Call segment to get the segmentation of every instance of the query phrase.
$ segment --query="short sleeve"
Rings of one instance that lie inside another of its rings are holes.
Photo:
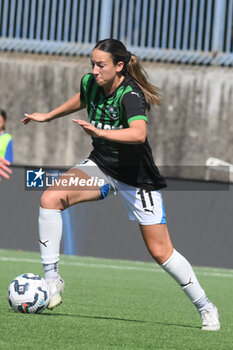
[[[85,103],[87,104],[88,95],[88,91],[93,85],[95,80],[92,74],[88,73],[89,74],[84,75],[82,79],[81,78],[80,89],[80,100]]]
[[[132,92],[127,92],[123,97],[122,102],[125,112],[128,123],[129,125],[131,121],[137,120],[143,120],[147,121],[146,111],[145,113],[146,106],[145,99],[143,93],[139,92],[131,91]]]
[[[12,163],[13,161],[13,143],[12,139],[11,139],[8,144],[6,149],[5,158],[7,160]]]
[[[80,100],[83,102],[85,102],[85,95],[84,91],[83,82],[84,76],[81,80],[80,85]]]

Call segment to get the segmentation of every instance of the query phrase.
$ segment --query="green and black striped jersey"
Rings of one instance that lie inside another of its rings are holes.
[[[100,129],[117,129],[128,128],[130,123],[135,120],[143,120],[147,121],[147,117],[145,111],[146,104],[143,92],[130,75],[127,75],[115,91],[110,95],[106,96],[103,88],[99,86],[96,82],[93,74],[86,74],[81,80],[80,95],[81,101],[85,103],[87,109],[89,120],[94,126]],[[133,186],[151,190],[157,190],[167,186],[164,179],[160,174],[154,162],[151,149],[147,140],[142,144],[127,144],[115,142],[100,138],[92,138],[93,150],[88,158],[93,160],[100,168],[105,173],[123,182]]]

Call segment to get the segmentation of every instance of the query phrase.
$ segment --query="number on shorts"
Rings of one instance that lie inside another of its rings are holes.
[[[136,193],[139,194],[142,202],[142,205],[144,209],[149,207],[150,207],[150,208],[154,206],[154,204],[151,192],[152,191],[141,189]],[[148,203],[148,199],[149,201],[149,203]],[[150,204],[151,205],[147,205],[149,204]]]

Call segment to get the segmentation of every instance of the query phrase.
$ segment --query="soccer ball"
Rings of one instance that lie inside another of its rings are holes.
[[[8,301],[13,310],[17,312],[26,313],[39,313],[43,311],[47,306],[49,302],[49,291],[48,286],[46,282],[43,278],[38,275],[31,273],[26,273],[16,277],[9,286],[8,291]]]

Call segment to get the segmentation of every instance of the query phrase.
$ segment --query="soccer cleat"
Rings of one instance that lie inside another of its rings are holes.
[[[201,310],[200,313],[202,320],[202,329],[205,330],[214,331],[218,331],[220,328],[219,314],[217,309],[212,303],[212,307]]]
[[[46,279],[47,285],[48,283],[50,297],[49,300],[49,302],[47,308],[51,310],[55,307],[61,304],[62,300],[61,299],[61,295],[63,292],[65,287],[65,283],[63,279],[59,276],[58,278],[54,279]]]

